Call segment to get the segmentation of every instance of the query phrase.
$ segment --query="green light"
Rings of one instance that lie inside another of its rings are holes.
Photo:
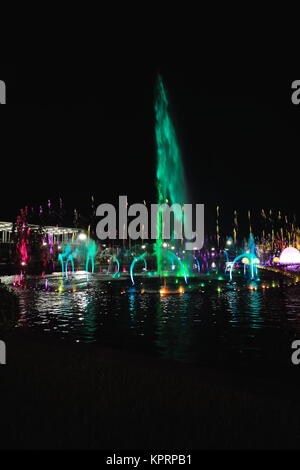
[[[155,112],[156,120],[155,127],[157,158],[157,169],[156,173],[157,185],[157,197],[159,206],[167,201],[171,204],[183,204],[187,201],[186,194],[186,187],[182,161],[174,127],[169,112],[169,104],[166,90],[160,75],[157,81],[157,89],[155,103]],[[158,273],[161,274],[163,270],[163,252],[162,247],[166,245],[163,239],[163,228],[162,211],[158,211],[157,218],[157,240],[155,246],[155,250],[157,261]],[[174,217],[180,218],[180,211],[175,212]]]

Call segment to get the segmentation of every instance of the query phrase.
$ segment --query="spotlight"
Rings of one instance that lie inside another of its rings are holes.
[[[80,233],[78,237],[79,240],[82,241],[86,240],[87,239],[87,235],[84,233]]]

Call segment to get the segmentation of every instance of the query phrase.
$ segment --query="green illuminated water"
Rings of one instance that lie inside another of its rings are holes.
[[[170,115],[169,106],[169,102],[166,89],[161,77],[158,76],[155,101],[155,119],[156,117],[155,127],[157,160],[156,183],[157,187],[157,200],[159,205],[163,204],[167,202],[171,205],[176,203],[181,205],[187,202],[186,185],[181,153],[178,143],[175,129]],[[157,260],[157,269],[160,275],[163,269],[162,263],[163,251],[162,245],[163,241],[162,213],[159,210],[157,224],[157,239],[155,248]],[[174,217],[180,217],[180,213],[175,212]]]

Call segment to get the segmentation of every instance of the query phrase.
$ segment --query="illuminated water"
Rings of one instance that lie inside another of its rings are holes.
[[[155,130],[157,153],[156,185],[157,187],[157,202],[160,206],[165,203],[182,205],[188,202],[185,177],[182,158],[177,139],[175,128],[172,121],[169,109],[169,102],[166,89],[161,77],[159,76],[157,82],[155,105]],[[159,210],[157,220],[157,239],[155,247],[157,262],[157,271],[162,274],[165,251],[162,249],[163,241],[163,223],[161,210]],[[182,216],[178,209],[174,211],[174,216],[179,222]],[[178,271],[182,271],[181,267]]]
[[[127,291],[130,286],[130,280],[94,281],[87,287],[78,280],[78,292],[61,292],[35,291],[27,289],[16,289],[20,299],[21,315],[18,322],[18,328],[29,329],[75,342],[96,342],[105,347],[135,351],[185,362],[200,363],[260,364],[276,366],[290,364],[291,348],[292,339],[300,339],[300,286],[287,286],[288,279],[275,278],[272,272],[272,279],[268,280],[270,287],[274,279],[277,287],[253,291],[248,289],[244,280],[238,283],[239,290],[232,290],[226,282],[206,281],[204,286],[193,290],[187,290],[183,295],[170,295],[162,296],[157,293],[131,293]],[[155,288],[158,281],[148,280],[147,287]]]

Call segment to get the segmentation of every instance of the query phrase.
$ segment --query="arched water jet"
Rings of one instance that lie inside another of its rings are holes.
[[[197,266],[197,270],[199,274],[201,272],[201,268],[200,263],[196,256],[194,256],[194,261],[195,259]]]
[[[75,271],[74,260],[73,256],[77,254],[78,250],[76,247],[75,251],[70,253],[66,260],[65,269],[65,279],[68,280],[68,264],[71,263],[72,271],[72,278],[74,275]]]
[[[64,253],[60,253],[58,256],[58,260],[60,261],[61,265],[62,276],[64,277],[65,271],[65,259],[67,260],[70,255],[72,252],[71,246],[69,245],[70,244],[66,245]]]
[[[107,272],[108,276],[110,274],[114,277],[120,272],[120,263],[117,257],[113,255],[113,256],[110,257],[116,262],[117,266],[117,271],[113,273],[111,273],[109,272],[109,268],[110,264],[108,266]]]
[[[260,262],[259,259],[256,254],[256,248],[254,238],[252,233],[251,232],[249,237],[248,244],[248,250],[244,253],[238,256],[233,260],[232,265],[230,271],[230,281],[232,281],[232,275],[235,264],[241,259],[247,259],[249,262],[250,267],[251,271],[251,280],[253,280],[257,274],[257,266]],[[246,273],[246,263],[244,263],[244,273]]]
[[[134,279],[134,267],[136,263],[142,260],[144,261],[144,265],[146,270],[147,268],[147,264],[145,258],[147,255],[147,253],[145,253],[135,258],[134,259],[131,264],[130,269],[130,275],[133,286],[135,284]]]
[[[86,267],[87,279],[88,281],[89,266],[91,263],[91,271],[92,275],[94,273],[95,263],[95,257],[97,253],[97,246],[95,241],[93,240],[88,240],[86,247],[87,252],[86,255]]]
[[[223,251],[224,255],[225,253],[226,259],[227,264],[229,261],[229,257],[228,253],[226,249],[224,249]]]
[[[187,282],[188,275],[186,271],[186,269],[180,258],[174,253],[169,250],[165,250],[165,251],[171,259],[171,263],[173,258],[174,261],[174,258],[179,265],[181,270],[181,272],[185,280],[186,285],[188,281]]]

